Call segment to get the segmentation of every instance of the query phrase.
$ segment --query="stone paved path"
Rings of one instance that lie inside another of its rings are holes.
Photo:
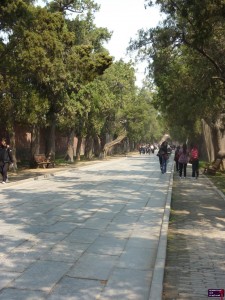
[[[164,261],[165,244],[161,243],[162,231],[165,242],[167,231],[163,222],[165,215],[170,184],[172,160],[168,163],[168,174],[161,174],[157,156],[135,156],[64,171],[51,176],[2,185],[0,197],[0,300],[90,300],[94,299],[105,300],[109,299],[128,300],[158,300],[150,297],[151,287],[156,291],[156,286],[162,286],[161,278],[154,276],[161,273],[159,267],[155,273],[155,265]],[[159,300],[162,295],[158,294]]]
[[[200,176],[199,180],[193,181],[189,178],[181,181],[175,173],[173,185],[171,221],[169,227],[168,237],[167,260],[165,271],[163,300],[208,300],[208,289],[225,289],[225,197],[220,195],[217,191],[210,183],[206,177]],[[191,170],[188,170],[189,175]]]

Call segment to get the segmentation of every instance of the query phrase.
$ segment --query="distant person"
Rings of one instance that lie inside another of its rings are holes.
[[[3,179],[2,184],[4,184],[8,181],[8,177],[7,175],[10,164],[13,164],[12,151],[9,146],[8,144],[7,146],[6,140],[4,137],[1,141],[0,152],[0,171]]]
[[[139,146],[139,153],[141,156],[142,150],[142,146]]]
[[[186,178],[186,173],[187,165],[189,158],[189,154],[187,150],[187,145],[185,144],[184,143],[182,147],[179,151],[179,160],[178,158],[179,166],[179,175],[181,180],[182,176],[182,172],[183,173],[183,177]]]
[[[197,179],[199,176],[199,152],[197,146],[198,145],[192,145],[191,149],[190,158],[190,162],[192,165],[192,177],[193,179]]]
[[[150,149],[151,147],[151,151],[154,155],[155,148],[153,144],[151,144]]]
[[[149,154],[150,156],[150,147],[149,143],[146,147],[146,154]]]

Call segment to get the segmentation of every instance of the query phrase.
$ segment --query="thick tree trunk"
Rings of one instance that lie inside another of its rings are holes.
[[[209,163],[215,160],[216,154],[218,151],[218,147],[216,147],[217,141],[216,143],[215,132],[213,129],[205,120],[202,120],[202,126],[204,139],[205,143],[206,151]]]
[[[67,148],[67,152],[65,158],[68,162],[74,162],[74,138],[75,134],[74,133],[74,129],[71,129],[68,135]]]
[[[225,114],[221,114],[217,119],[216,122],[209,125],[206,121],[202,120],[203,130],[204,137],[209,161],[211,162],[215,160],[217,158],[225,158],[225,117],[224,119]],[[223,160],[223,169],[225,166],[225,160]]]
[[[124,141],[124,151],[126,155],[129,151],[130,153],[130,142],[128,138],[127,137]]]
[[[31,147],[30,151],[31,155],[30,163],[30,167],[34,167],[35,165],[34,155],[39,154],[40,150],[40,130],[39,126],[35,125],[32,127],[31,138]]]
[[[46,149],[46,156],[51,156],[54,161],[55,157],[55,137],[56,121],[56,117],[55,113],[52,113],[50,116],[49,120],[50,124],[48,128],[47,129]]]
[[[15,132],[13,128],[12,127],[9,131],[10,145],[11,150],[12,149],[13,164],[14,172],[17,168],[16,152]]]
[[[225,167],[225,112],[223,115],[222,113],[218,119],[217,117],[217,120],[215,124],[215,128],[217,137],[218,145],[219,150],[216,157],[223,158],[222,167],[224,171]]]
[[[94,142],[93,149],[95,157],[99,157],[99,156],[101,152],[101,142],[100,137],[96,135],[94,139]]]
[[[217,120],[215,126],[217,136],[219,152],[220,152],[222,156],[225,156],[225,114],[222,114]]]
[[[121,134],[114,140],[105,144],[103,150],[103,154],[102,152],[101,157],[105,158],[107,155],[109,150],[115,145],[121,142],[126,136],[127,135],[125,131],[124,133]]]
[[[76,153],[76,161],[80,161],[81,150],[82,140],[82,136],[78,135],[80,136],[77,136],[78,139]]]
[[[85,152],[84,154],[86,159],[91,159],[93,156],[93,143],[94,145],[93,138],[91,136],[87,136],[85,143]]]

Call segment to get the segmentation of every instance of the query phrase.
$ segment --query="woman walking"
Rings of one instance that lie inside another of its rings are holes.
[[[179,156],[180,146],[177,146],[175,151],[174,162],[175,160],[176,171],[179,172],[179,163],[178,159],[179,161]]]
[[[196,145],[193,145],[191,149],[190,160],[190,161],[192,164],[192,179],[197,179],[199,175],[199,154],[198,149]]]
[[[181,180],[182,176],[182,172],[183,173],[183,177],[186,178],[186,172],[188,160],[189,155],[187,150],[187,146],[188,145],[184,144],[183,145],[179,152],[179,160],[178,158],[179,166],[179,175]]]

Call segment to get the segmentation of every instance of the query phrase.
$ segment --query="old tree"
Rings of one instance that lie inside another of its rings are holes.
[[[225,157],[225,97],[224,93],[225,83],[225,4],[223,0],[212,1],[208,0],[169,0],[165,1],[157,0],[154,2],[159,5],[164,18],[161,24],[155,28],[147,30],[140,30],[138,40],[131,41],[130,49],[138,49],[140,57],[148,60],[149,64],[149,74],[154,80],[157,92],[155,96],[155,105],[163,113],[172,132],[175,133],[175,137],[181,140],[185,138],[194,142],[199,138],[200,132],[204,136],[208,158],[211,161],[218,157]],[[153,1],[146,0],[146,6],[151,6]]]

